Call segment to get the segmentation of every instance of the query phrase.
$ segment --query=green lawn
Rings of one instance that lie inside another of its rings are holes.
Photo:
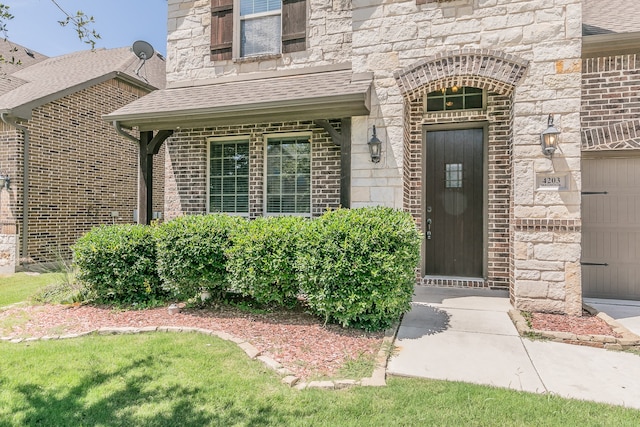
[[[5,276],[0,275],[0,307],[27,300],[39,290],[48,285],[54,284],[62,282],[64,277],[62,273],[48,273],[38,274],[16,273],[16,274]]]
[[[387,387],[375,388],[362,387],[337,391],[310,390],[298,391],[281,384],[278,376],[256,361],[249,360],[235,344],[199,334],[152,333],[143,335],[91,336],[76,339],[15,344],[0,343],[0,426],[38,425],[43,426],[233,426],[497,426],[627,426],[638,425],[640,411],[547,396],[452,382],[391,378]]]

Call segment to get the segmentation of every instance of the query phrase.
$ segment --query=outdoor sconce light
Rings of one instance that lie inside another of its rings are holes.
[[[382,142],[377,137],[375,124],[373,127],[373,133],[372,138],[368,142],[369,149],[372,163],[376,163],[380,162],[381,154],[381,148]]]
[[[549,113],[548,120],[548,128],[541,133],[541,145],[543,153],[547,156],[552,157],[554,153],[557,148],[560,132],[554,125],[553,121],[553,116]]]
[[[7,175],[0,174],[0,188],[4,187],[5,189],[9,190],[10,184],[10,178],[7,173]]]

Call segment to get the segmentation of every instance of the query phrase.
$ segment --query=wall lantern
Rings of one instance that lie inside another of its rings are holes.
[[[553,116],[549,113],[548,120],[548,126],[546,130],[541,133],[541,145],[543,153],[551,158],[557,148],[560,132],[554,125],[554,121]]]
[[[10,178],[7,173],[6,175],[1,173],[0,174],[0,189],[3,187],[9,190],[10,186]]]
[[[376,163],[380,162],[381,154],[381,148],[382,142],[377,137],[375,124],[373,127],[373,133],[372,138],[368,142],[369,149],[372,163]]]

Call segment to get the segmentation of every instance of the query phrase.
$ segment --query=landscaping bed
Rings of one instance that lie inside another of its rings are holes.
[[[0,311],[0,338],[54,337],[91,331],[106,327],[126,327],[173,326],[201,328],[225,332],[249,342],[263,354],[271,357],[297,376],[303,379],[334,377],[345,364],[357,361],[365,364],[368,360],[373,367],[373,359],[381,347],[384,332],[368,333],[358,329],[346,328],[332,324],[324,325],[318,318],[306,313],[301,309],[287,310],[280,309],[273,312],[251,313],[235,307],[221,306],[210,308],[183,308],[179,314],[169,314],[167,308],[136,310],[119,310],[108,307],[92,306],[38,305],[14,307]]]

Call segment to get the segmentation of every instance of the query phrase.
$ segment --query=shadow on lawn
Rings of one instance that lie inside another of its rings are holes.
[[[239,423],[249,426],[274,425],[284,414],[276,414],[272,407],[258,404],[251,408],[250,414],[245,410],[234,408],[235,403],[242,400],[241,396],[228,396],[210,406],[203,403],[203,399],[195,397],[204,393],[200,387],[184,387],[179,385],[163,386],[151,389],[145,384],[152,380],[150,375],[135,371],[147,368],[160,369],[150,356],[134,361],[112,373],[95,371],[82,376],[78,384],[67,389],[48,388],[38,384],[21,384],[14,388],[13,392],[21,396],[12,411],[15,420],[25,425],[70,426],[77,425],[172,426],[234,425]],[[5,391],[11,392],[6,380],[0,376],[0,383]],[[0,422],[0,426],[11,425]]]

